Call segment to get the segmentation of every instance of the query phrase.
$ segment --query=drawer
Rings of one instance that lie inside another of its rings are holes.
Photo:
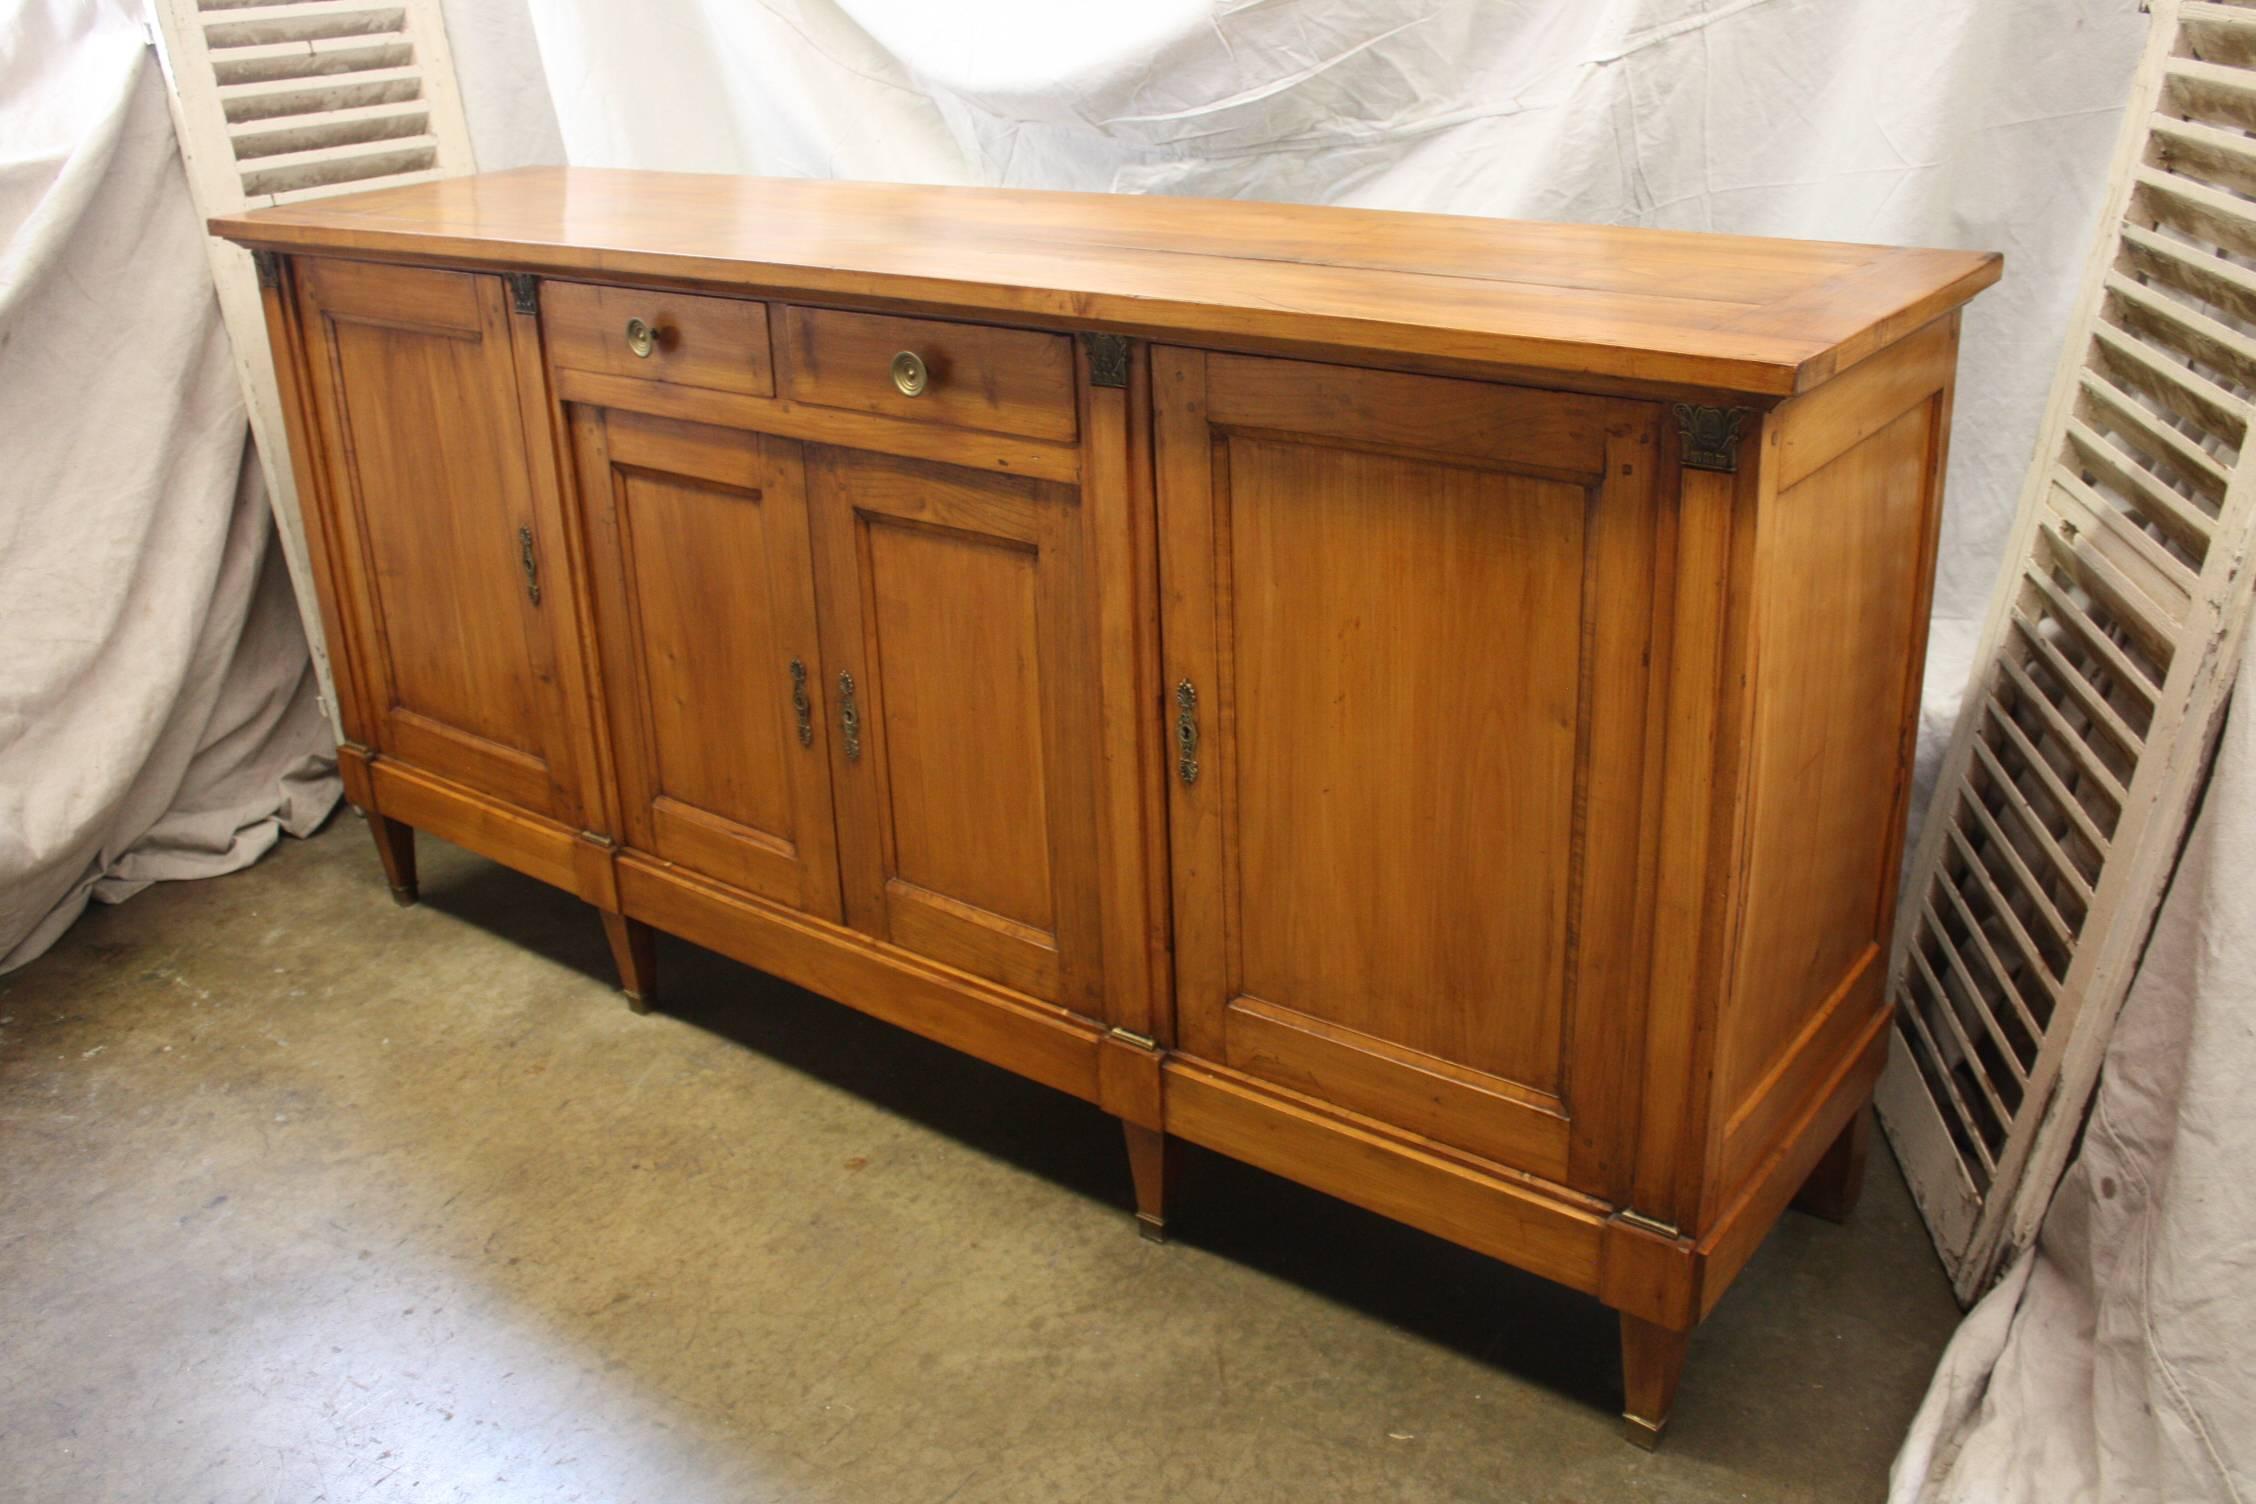
[[[791,307],[781,309],[780,367],[783,396],[802,402],[1047,440],[1072,441],[1077,433],[1072,347],[1068,336],[939,321]],[[920,391],[910,394],[895,381],[895,359],[906,352],[921,362],[925,378]]]
[[[559,368],[650,380],[756,396],[771,396],[775,390],[765,303],[638,289],[549,281],[540,286],[543,327],[551,362]],[[650,338],[637,338],[631,320],[655,332]]]

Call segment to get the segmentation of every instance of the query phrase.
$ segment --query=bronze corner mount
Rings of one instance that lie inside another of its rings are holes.
[[[1752,414],[1749,408],[1714,406],[1679,402],[1672,405],[1681,434],[1680,454],[1683,467],[1735,474],[1738,461],[1738,444],[1745,424]]]
[[[1090,373],[1090,384],[1094,387],[1126,388],[1128,382],[1129,358],[1128,339],[1118,334],[1086,333],[1081,337],[1087,351]]]

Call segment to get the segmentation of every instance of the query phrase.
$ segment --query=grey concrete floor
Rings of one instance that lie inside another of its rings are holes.
[[[682,944],[661,942],[665,1013],[626,1012],[594,916],[563,894],[426,839],[422,906],[390,904],[362,823],[348,815],[237,877],[160,887],[84,919],[53,952],[0,985],[0,1499],[32,1501],[793,1501],[886,1504],[1035,1500],[1871,1500],[1957,1314],[1893,1163],[1879,1150],[1864,1204],[1845,1227],[1790,1214],[1695,1340],[1675,1425],[1656,1456],[1619,1440],[1615,1323],[1594,1302],[1258,1172],[1194,1151],[1163,1248],[1137,1239],[1117,1127],[1093,1110]]]

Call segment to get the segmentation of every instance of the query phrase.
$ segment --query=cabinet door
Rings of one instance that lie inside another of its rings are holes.
[[[378,750],[533,812],[576,821],[577,799],[556,764],[569,759],[550,618],[568,619],[572,603],[552,498],[541,506],[533,491],[504,284],[498,277],[310,258],[300,263],[298,282],[312,368],[308,373],[336,523],[332,533],[351,599],[345,608],[368,703],[357,717]]]
[[[739,888],[831,919],[841,917],[801,446],[789,440],[595,408],[573,407],[572,424],[595,583],[597,624],[612,725],[626,844]]]
[[[832,751],[846,908],[853,923],[878,937],[1045,1000],[1097,1013],[1095,829],[1091,786],[1096,720],[1076,492],[1066,486],[854,451],[810,447],[809,466],[835,738]]]
[[[1659,430],[1647,404],[1292,362],[1161,350],[1154,360],[1166,674],[1177,738],[1170,782],[1179,1048],[1520,1168],[1585,1184],[1602,1179],[1609,1057],[1637,1029],[1637,841],[1644,780],[1645,658],[1655,604],[1653,489]]]

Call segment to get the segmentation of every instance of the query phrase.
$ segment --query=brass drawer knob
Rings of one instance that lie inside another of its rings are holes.
[[[893,357],[890,370],[893,383],[904,396],[913,397],[921,395],[929,385],[929,374],[925,361],[913,351],[901,351]]]
[[[625,329],[625,337],[628,348],[637,358],[649,358],[660,343],[660,331],[656,325],[640,317],[628,319]]]

